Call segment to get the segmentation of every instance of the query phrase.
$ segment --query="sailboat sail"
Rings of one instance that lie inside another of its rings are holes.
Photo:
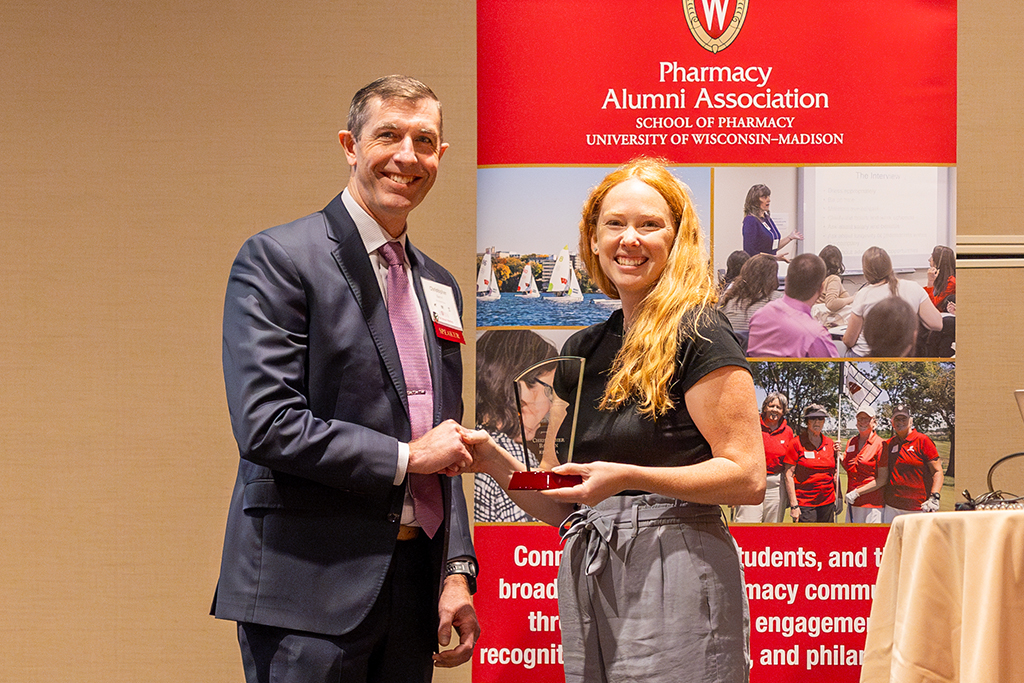
[[[500,298],[500,294],[496,280],[492,263],[490,252],[485,252],[481,264],[477,280],[477,299],[484,301],[492,301]]]
[[[524,293],[529,291],[533,275],[532,273],[532,269],[527,263],[523,269],[522,273],[517,286],[517,292]]]
[[[570,270],[570,281],[568,289],[566,292],[566,296],[582,299],[582,290],[575,273],[575,270]]]
[[[477,284],[477,293],[480,294],[489,291],[489,278],[492,270],[491,257],[490,252],[485,252],[482,259],[478,273]]]
[[[564,294],[558,297],[560,300],[575,302],[582,301],[584,298],[581,288],[576,276],[575,270],[571,269],[570,272],[570,280],[569,285]]]
[[[558,256],[550,277],[547,289],[548,293],[563,293],[569,286],[570,273],[572,269],[569,257],[568,247],[564,246]]]
[[[550,278],[547,291],[556,293],[556,296],[546,299],[553,302],[578,302],[584,299],[580,286],[569,258],[568,247],[566,246],[561,251],[558,256]]]
[[[532,264],[526,263],[517,287],[517,290],[522,298],[538,298],[540,295],[533,272]]]

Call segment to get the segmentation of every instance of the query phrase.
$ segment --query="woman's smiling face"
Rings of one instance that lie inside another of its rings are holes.
[[[783,412],[781,404],[778,399],[773,399],[764,406],[763,416],[766,423],[773,427],[779,424],[782,417]]]
[[[636,178],[631,178],[611,188],[601,203],[595,235],[591,241],[592,248],[597,255],[603,272],[617,289],[624,306],[637,303],[654,287],[665,268],[675,239],[676,229],[669,206],[658,190]]]

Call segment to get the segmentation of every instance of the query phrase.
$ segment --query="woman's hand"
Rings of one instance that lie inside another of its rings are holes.
[[[927,286],[933,288],[937,277],[938,272],[936,268],[930,266],[927,272]]]
[[[485,430],[470,430],[460,426],[462,438],[467,447],[473,455],[472,462],[465,471],[484,473],[491,476],[500,482],[510,477],[512,472],[525,467],[505,449],[498,445]]]
[[[569,463],[556,466],[552,471],[558,474],[582,476],[583,482],[577,486],[546,490],[543,495],[564,503],[576,503],[592,506],[622,491],[630,488],[627,479],[631,466],[615,463],[599,461],[585,464]]]
[[[463,440],[473,455],[473,461],[467,471],[486,474],[492,477],[518,506],[537,519],[557,527],[573,510],[572,505],[559,499],[549,498],[542,492],[530,490],[508,490],[514,472],[526,471],[526,466],[494,441],[485,430],[471,430],[463,428]]]

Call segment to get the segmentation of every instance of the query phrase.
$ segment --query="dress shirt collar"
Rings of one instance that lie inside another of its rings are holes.
[[[386,242],[391,240],[390,235],[362,208],[345,188],[342,193],[342,200],[360,235],[368,254],[374,254]],[[397,238],[404,250],[406,244],[407,229]]]
[[[784,304],[797,311],[801,311],[810,316],[811,308],[810,304],[792,298],[784,294],[781,300]]]

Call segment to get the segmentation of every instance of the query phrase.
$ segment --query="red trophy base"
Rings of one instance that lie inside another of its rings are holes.
[[[575,486],[584,482],[581,475],[564,475],[546,471],[521,471],[513,473],[509,486],[509,490],[547,490]]]

